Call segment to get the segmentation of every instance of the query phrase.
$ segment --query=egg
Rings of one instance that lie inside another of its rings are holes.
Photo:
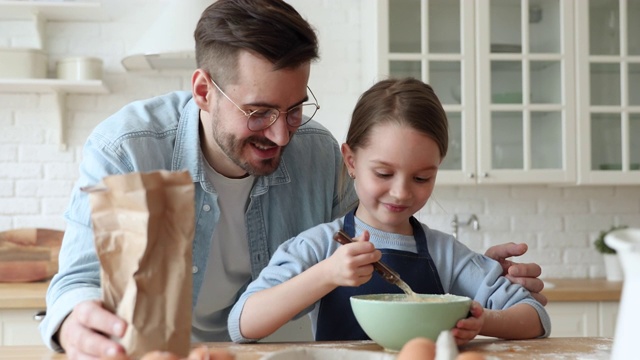
[[[475,352],[464,352],[459,354],[456,358],[456,360],[485,360],[485,358],[482,354]]]
[[[188,357],[187,360],[208,360],[209,352],[206,346],[202,346],[194,349],[190,352]]]
[[[411,340],[406,343],[399,352],[397,356],[396,360],[433,360],[435,357],[435,343],[429,339],[420,337]]]
[[[172,353],[164,351],[154,351],[147,353],[139,360],[180,360],[180,358],[176,355]]]
[[[235,358],[231,353],[226,350],[222,349],[208,349],[205,345],[192,350],[188,356],[187,360],[232,360]]]
[[[209,352],[210,356],[210,360],[234,360],[235,356],[226,350],[220,349],[211,349]]]

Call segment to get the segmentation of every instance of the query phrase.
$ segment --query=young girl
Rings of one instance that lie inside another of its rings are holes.
[[[499,263],[469,249],[450,235],[429,228],[413,217],[427,202],[434,188],[438,168],[447,152],[448,140],[448,124],[444,109],[430,86],[416,79],[382,80],[364,93],[355,107],[346,142],[341,148],[346,172],[352,178],[359,200],[358,206],[343,218],[311,228],[281,245],[256,280],[250,284],[229,315],[228,326],[232,340],[238,342],[256,341],[271,334],[290,320],[310,312],[316,340],[356,340],[368,338],[356,321],[349,303],[350,296],[359,294],[400,293],[401,289],[384,281],[373,269],[372,263],[381,260],[398,272],[416,293],[433,294],[451,293],[472,298],[471,316],[458,322],[452,331],[458,345],[468,342],[478,334],[509,339],[524,339],[550,335],[550,321],[545,309],[522,287],[501,276],[502,269]],[[342,246],[333,240],[333,236],[340,228],[359,241]]]

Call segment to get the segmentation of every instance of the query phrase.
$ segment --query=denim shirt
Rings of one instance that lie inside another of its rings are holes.
[[[195,186],[195,234],[193,244],[193,307],[202,283],[206,267],[210,241],[220,215],[215,187],[206,179],[199,136],[199,109],[189,92],[175,92],[150,99],[131,103],[98,125],[90,135],[84,147],[79,179],[74,186],[68,208],[65,213],[66,227],[59,259],[59,272],[53,277],[46,296],[47,314],[40,327],[43,342],[54,350],[62,350],[52,338],[66,317],[79,302],[101,298],[100,281],[100,265],[95,252],[88,197],[80,188],[99,183],[104,176],[134,172],[148,172],[162,169],[174,171],[189,170]],[[316,122],[312,121],[299,128],[284,151],[280,165],[275,172],[267,176],[258,177],[251,191],[247,210],[245,214],[252,276],[254,280],[280,244],[307,229],[342,216],[355,198],[355,193],[349,183],[345,187],[346,193],[341,197],[339,182],[342,160],[337,142],[328,130]]]

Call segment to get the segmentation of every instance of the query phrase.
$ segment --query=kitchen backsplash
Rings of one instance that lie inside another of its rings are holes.
[[[427,206],[418,213],[418,218],[432,227],[452,233],[451,221],[455,213],[463,223],[473,214],[477,215],[481,229],[475,231],[470,227],[460,228],[458,239],[474,250],[482,252],[490,246],[508,242],[527,243],[529,247],[527,254],[517,260],[523,262],[536,262],[543,265],[543,277],[593,278],[605,276],[602,255],[594,250],[593,241],[601,230],[610,228],[611,224],[624,224],[640,228],[640,186],[563,187],[519,186],[437,187]]]
[[[44,48],[49,54],[49,70],[52,77],[57,59],[70,56],[88,56],[101,58],[104,63],[104,78],[109,95],[69,94],[65,100],[66,116],[64,122],[68,147],[62,150],[58,144],[57,111],[54,96],[50,94],[22,93],[0,93],[0,230],[24,227],[44,227],[64,229],[63,213],[74,181],[77,175],[83,142],[96,124],[128,102],[180,89],[189,90],[191,71],[126,72],[119,62],[151,20],[141,20],[142,12],[150,19],[167,0],[110,0],[102,2],[110,20],[102,22],[46,22]],[[539,262],[543,267],[543,277],[604,277],[603,258],[591,245],[599,231],[618,223],[640,227],[640,184],[636,186],[549,187],[541,186],[516,186],[438,187],[427,206],[418,215],[419,219],[442,231],[452,232],[451,222],[455,214],[464,222],[474,213],[479,219],[480,229],[476,231],[469,227],[459,228],[459,239],[473,249],[482,252],[489,246],[510,241],[527,243],[530,251],[518,261]],[[315,1],[297,0],[290,2],[318,29],[322,59],[313,65],[310,84],[322,107],[316,118],[328,127],[340,142],[344,137],[351,112],[359,94],[371,85],[374,79],[363,70],[362,63],[367,61],[361,36],[363,24],[361,14],[369,0],[333,0]],[[32,47],[37,43],[31,21],[3,21],[0,15],[0,47]]]

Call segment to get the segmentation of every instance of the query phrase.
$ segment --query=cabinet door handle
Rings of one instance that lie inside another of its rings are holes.
[[[39,311],[34,314],[33,316],[33,320],[39,322],[43,320],[46,315],[46,311],[42,310],[44,311]]]

